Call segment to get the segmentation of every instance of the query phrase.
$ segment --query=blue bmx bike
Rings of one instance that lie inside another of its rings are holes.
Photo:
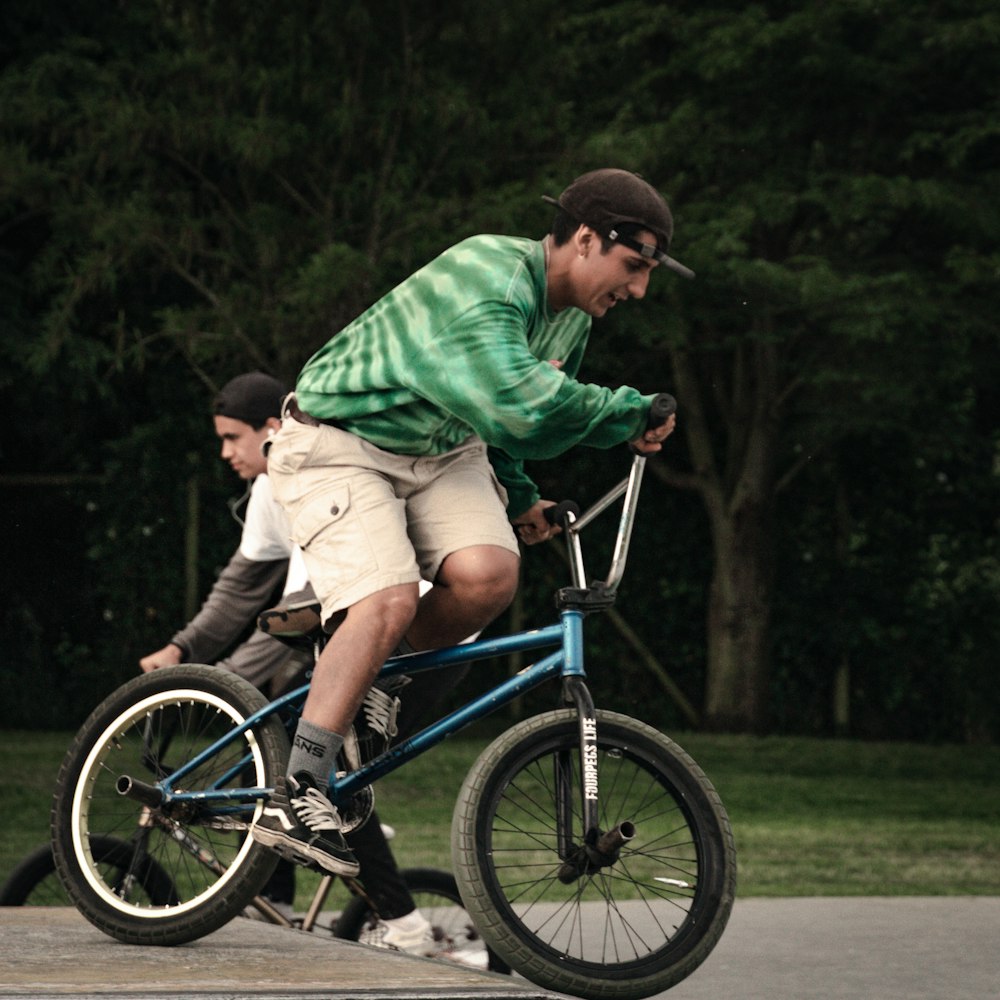
[[[555,683],[559,707],[515,723],[484,749],[464,780],[452,818],[452,861],[463,904],[489,948],[513,969],[541,987],[586,998],[640,999],[665,990],[687,977],[706,959],[724,931],[733,903],[737,876],[733,835],[723,804],[707,776],[682,748],[651,726],[625,715],[596,708],[586,684],[584,630],[587,617],[611,606],[623,577],[646,459],[633,454],[628,476],[582,514],[568,502],[552,509],[565,529],[571,581],[556,593],[557,620],[546,627],[390,659],[380,675],[387,679],[536,650],[536,662],[352,771],[331,777],[329,798],[349,816],[377,781],[471,724],[545,683]],[[53,850],[61,880],[82,915],[120,942],[148,945],[180,945],[214,931],[242,912],[261,890],[278,858],[247,835],[286,765],[289,737],[308,692],[308,682],[272,701],[237,676],[207,666],[183,665],[136,677],[109,696],[83,724],[61,766],[52,813]],[[581,535],[587,525],[620,500],[620,519],[606,579],[587,581]],[[107,879],[96,846],[111,839],[133,845],[132,878]],[[156,892],[147,891],[149,869],[165,875]]]

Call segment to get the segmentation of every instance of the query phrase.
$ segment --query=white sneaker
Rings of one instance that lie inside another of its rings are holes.
[[[417,910],[405,916],[388,921],[378,920],[375,925],[362,931],[359,941],[362,943],[425,957],[433,957],[441,948],[442,942],[436,941],[433,927]]]
[[[416,956],[446,961],[485,971],[489,968],[489,956],[484,944],[477,934],[474,938],[463,935],[461,941],[454,940],[441,928],[433,925],[417,910],[407,916],[388,921],[379,920],[376,924],[363,930],[359,938],[361,943],[393,950]]]

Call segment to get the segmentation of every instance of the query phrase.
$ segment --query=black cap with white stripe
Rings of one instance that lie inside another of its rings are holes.
[[[648,182],[632,172],[614,168],[604,168],[581,175],[564,190],[558,199],[543,195],[544,200],[560,208],[575,220],[588,226],[600,234],[660,263],[684,277],[694,278],[694,272],[667,254],[673,232],[673,219],[666,201]],[[657,239],[656,245],[636,240],[633,234],[638,228],[652,233]]]

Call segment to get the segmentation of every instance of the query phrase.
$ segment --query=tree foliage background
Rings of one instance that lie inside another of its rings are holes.
[[[661,671],[607,621],[595,622],[592,678],[598,699],[663,725],[943,740],[995,740],[1000,732],[1000,702],[992,666],[1000,640],[998,364],[997,331],[1000,12],[981,0],[792,3],[502,2],[236,3],[151,0],[33,4],[12,0],[0,15],[0,212],[0,384],[6,428],[0,477],[8,534],[0,661],[5,725],[72,725],[185,620],[237,542],[225,500],[240,489],[216,455],[206,408],[216,387],[243,370],[264,369],[290,381],[310,354],[381,293],[453,241],[481,230],[542,236],[550,219],[539,200],[587,169],[612,164],[640,171],[664,191],[676,211],[675,253],[699,273],[693,284],[657,274],[645,304],[628,303],[594,328],[586,378],[676,393],[682,421],[664,460],[650,464],[635,553],[619,609]],[[623,473],[620,455],[582,450],[534,470],[548,495],[593,499]],[[526,554],[523,614],[542,621],[560,568],[553,550]]]

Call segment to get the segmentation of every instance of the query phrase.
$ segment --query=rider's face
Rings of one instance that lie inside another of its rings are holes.
[[[658,263],[623,245],[615,243],[608,252],[602,254],[600,236],[583,226],[576,236],[579,251],[573,262],[574,305],[595,318],[603,316],[619,302],[631,298],[641,299],[645,295],[651,273]],[[653,233],[641,231],[634,236],[641,242],[656,243]]]
[[[230,464],[234,471],[242,478],[246,480],[252,479],[266,471],[266,458],[262,451],[262,445],[267,439],[271,430],[268,424],[256,431],[250,424],[233,418],[215,415],[214,420],[216,434],[221,440],[221,458]]]

